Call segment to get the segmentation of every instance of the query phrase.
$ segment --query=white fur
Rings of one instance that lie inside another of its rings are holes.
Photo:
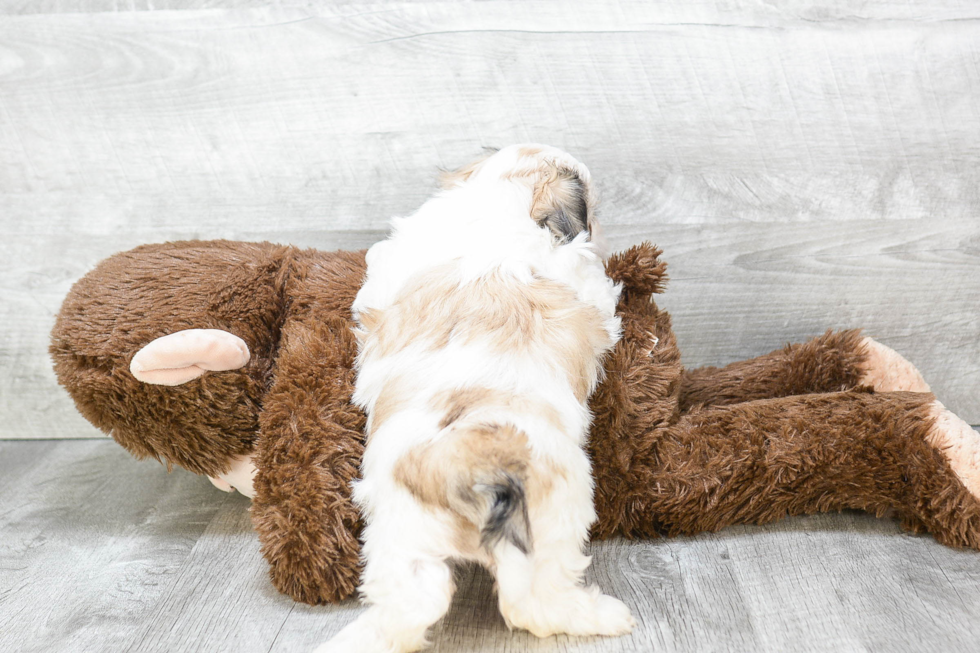
[[[488,343],[453,341],[438,350],[419,342],[385,358],[365,344],[360,352],[354,401],[371,415],[386,381],[397,376],[412,378],[415,403],[398,411],[373,432],[362,461],[362,481],[355,486],[355,499],[366,517],[363,553],[366,561],[361,590],[369,609],[316,651],[372,653],[414,651],[424,646],[426,630],[447,612],[454,588],[449,562],[466,556],[454,544],[452,519],[420,502],[393,478],[393,468],[405,453],[440,436],[440,415],[424,399],[453,388],[476,386],[494,388],[552,408],[561,418],[560,428],[538,414],[491,408],[493,421],[510,423],[528,436],[532,460],[544,461],[561,470],[546,501],[529,507],[533,549],[526,555],[504,539],[491,550],[467,556],[493,569],[497,579],[500,610],[509,626],[524,628],[541,637],[557,633],[620,635],[630,631],[634,622],[626,605],[583,585],[582,577],[590,559],[581,552],[594,517],[590,463],[582,448],[591,417],[546,343],[537,343],[526,353],[510,355],[491,352]],[[494,273],[528,284],[537,276],[559,281],[574,289],[579,300],[598,309],[609,337],[607,350],[618,340],[620,326],[614,310],[621,290],[605,276],[602,261],[585,233],[563,246],[530,218],[531,188],[504,177],[521,164],[522,146],[510,146],[491,157],[471,178],[429,200],[413,216],[393,220],[390,237],[369,249],[367,279],[354,304],[355,317],[388,307],[414,275],[451,263],[453,278],[464,284]],[[587,168],[557,149],[545,148],[537,155],[576,170],[585,183],[591,182]]]

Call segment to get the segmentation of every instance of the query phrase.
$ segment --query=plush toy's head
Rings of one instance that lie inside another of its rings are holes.
[[[284,286],[289,248],[268,244],[213,241],[143,246],[108,258],[75,284],[64,302],[53,330],[50,351],[59,381],[69,391],[82,415],[139,458],[149,457],[214,477],[226,470],[230,459],[250,452],[257,436],[259,408],[270,380],[282,321],[287,307]],[[221,329],[235,334],[249,343],[250,359],[242,369],[203,376],[185,385],[170,387],[141,383],[130,372],[131,359],[144,345],[160,337],[189,328]]]

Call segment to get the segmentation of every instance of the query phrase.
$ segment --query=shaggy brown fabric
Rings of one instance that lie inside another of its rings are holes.
[[[363,448],[365,417],[350,401],[355,379],[353,368],[356,346],[350,309],[364,273],[364,253],[340,253],[328,258],[317,252],[305,251],[296,253],[287,287],[290,303],[275,373],[275,381],[266,397],[260,421],[262,437],[258,443],[252,517],[276,588],[299,601],[316,604],[343,600],[355,591],[360,575],[359,544],[360,516],[351,499],[351,483],[358,475]],[[337,289],[328,295],[317,290],[323,288]]]
[[[723,368],[706,367],[685,372],[681,380],[681,410],[685,412],[696,406],[727,405],[748,401],[813,393],[841,391],[855,387],[859,381],[867,355],[861,344],[862,337],[858,329],[836,332],[830,331],[805,343],[787,345],[782,349],[750,360],[735,362]]]
[[[259,410],[271,378],[285,306],[283,261],[291,249],[274,245],[222,241],[192,242],[142,246],[107,259],[74,285],[61,308],[53,330],[50,351],[59,382],[69,391],[82,415],[139,458],[152,457],[169,465],[175,464],[196,473],[215,476],[228,470],[230,457],[250,453],[257,439]],[[207,374],[184,385],[171,387],[142,384],[129,371],[130,360],[142,346],[161,336],[188,328],[216,328],[231,332],[246,340],[252,355],[246,368],[219,374]]]
[[[929,530],[943,543],[980,549],[980,504],[970,495],[954,475],[941,452],[927,444],[925,437],[933,423],[930,404],[934,397],[928,394],[849,391],[788,397],[699,410],[684,416],[677,424],[641,434],[646,445],[625,472],[627,480],[615,504],[623,507],[614,530],[608,520],[602,522],[603,534],[619,533],[635,536],[671,535],[713,531],[734,523],[766,523],[786,516],[855,508],[880,516],[896,512],[906,527]]]
[[[75,285],[64,304],[51,340],[56,372],[84,415],[138,457],[149,456],[211,476],[223,471],[230,456],[254,452],[257,469],[252,515],[276,587],[301,602],[322,603],[346,599],[355,589],[359,573],[359,516],[349,494],[363,450],[363,415],[350,404],[355,346],[349,308],[364,275],[364,253],[326,253],[271,245],[214,241],[148,246],[111,257]],[[623,535],[639,537],[715,530],[733,523],[762,523],[788,515],[856,507],[880,515],[894,510],[908,529],[929,531],[946,544],[980,548],[980,503],[965,490],[941,454],[926,443],[931,395],[853,390],[865,361],[858,331],[835,332],[749,361],[684,373],[668,313],[660,311],[649,295],[662,290],[666,277],[659,250],[643,244],[611,257],[606,271],[625,286],[619,307],[624,335],[606,362],[606,376],[590,402],[595,415],[590,444],[596,482],[597,536]],[[208,374],[179,387],[146,386],[136,381],[127,370],[133,354],[153,339],[184,328],[222,328],[245,339],[254,356],[244,370]]]

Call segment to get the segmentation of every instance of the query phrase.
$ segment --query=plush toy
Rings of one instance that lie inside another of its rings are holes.
[[[349,308],[365,273],[364,252],[320,252],[270,244],[211,241],[143,246],[107,259],[75,285],[64,302],[52,335],[51,352],[59,379],[86,418],[139,458],[151,457],[213,478],[218,486],[253,494],[252,518],[277,589],[308,604],[331,602],[350,596],[358,584],[360,520],[350,494],[362,454],[364,417],[350,402],[356,346]],[[905,529],[930,532],[944,544],[980,549],[980,435],[937,402],[914,367],[893,351],[853,331],[832,333],[727,367],[683,371],[669,316],[651,300],[666,280],[659,250],[645,244],[610,257],[606,270],[625,286],[619,306],[624,336],[606,362],[605,379],[590,401],[594,417],[591,438],[598,515],[594,536],[648,537],[713,531],[733,523],[765,523],[785,516],[851,508],[898,516]]]

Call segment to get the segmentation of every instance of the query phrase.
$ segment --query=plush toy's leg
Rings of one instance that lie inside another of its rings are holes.
[[[646,435],[652,446],[634,456],[619,531],[642,536],[713,531],[734,523],[765,523],[785,516],[851,508],[876,514],[897,513],[910,530],[927,530],[944,544],[980,548],[980,436],[926,393],[856,391],[807,395],[696,410],[673,425]]]
[[[356,345],[349,320],[335,318],[321,321],[290,322],[284,328],[273,384],[264,399],[255,462],[259,471],[254,480],[255,495],[252,507],[252,520],[260,539],[263,553],[270,564],[271,580],[277,589],[299,601],[315,604],[339,601],[350,596],[358,585],[360,571],[358,534],[361,516],[351,500],[351,482],[358,476],[363,447],[364,415],[350,403],[354,380],[352,366]]]
[[[681,410],[686,411],[696,406],[727,405],[760,399],[845,390],[861,385],[868,385],[879,391],[902,391],[929,392],[929,387],[914,366],[893,350],[861,334],[858,330],[828,332],[805,343],[794,344],[753,359],[736,362],[722,368],[708,367],[686,371],[682,377]]]

